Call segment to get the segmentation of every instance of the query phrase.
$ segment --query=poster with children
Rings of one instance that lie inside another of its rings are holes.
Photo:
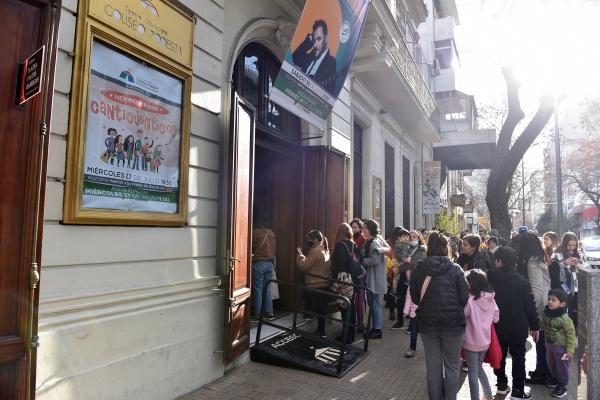
[[[87,112],[82,207],[86,208],[172,213],[178,213],[181,138],[183,81],[109,46],[95,39],[93,43]]]

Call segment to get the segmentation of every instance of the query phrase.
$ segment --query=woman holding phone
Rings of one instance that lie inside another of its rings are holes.
[[[572,232],[568,232],[564,234],[560,245],[556,248],[551,256],[552,261],[548,269],[551,282],[551,289],[561,289],[567,292],[569,301],[567,303],[569,316],[573,321],[576,329],[577,327],[577,275],[576,273],[578,268],[590,268],[589,264],[583,261],[578,249],[578,237]]]

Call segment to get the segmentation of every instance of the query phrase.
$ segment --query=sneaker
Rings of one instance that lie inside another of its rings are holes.
[[[325,338],[326,336],[325,332],[322,332],[318,330],[314,332],[315,337],[316,336]]]
[[[406,328],[405,332],[406,334],[410,334],[411,332],[409,328]]]
[[[529,377],[525,379],[525,383],[530,384],[543,384],[548,380],[551,378],[547,370],[546,369],[536,368],[536,370],[532,371],[529,372]]]
[[[407,358],[414,357],[416,353],[414,350],[410,349],[406,351],[404,356]]]
[[[560,398],[565,396],[566,394],[567,396],[567,390],[565,386],[559,385],[560,386],[556,386],[555,390],[552,392],[552,396],[556,398]]]
[[[554,378],[553,378],[546,380],[546,382],[545,383],[547,387],[553,388],[557,387],[558,383],[558,381]]]
[[[532,399],[532,397],[530,393],[528,392],[522,391],[518,389],[513,388],[512,391],[511,395],[511,399],[515,400],[524,399]]]
[[[396,320],[396,316],[395,312],[390,312],[389,318],[388,319],[392,321],[395,321]]]
[[[402,330],[403,328],[403,324],[400,320],[399,322],[397,322],[389,329],[392,330]]]
[[[496,394],[499,395],[504,395],[510,392],[510,388],[509,388],[507,383],[503,383],[501,382],[496,384],[497,388],[497,390]]]
[[[264,317],[264,319],[271,321],[274,321],[275,319],[274,314],[272,313],[266,313]]]
[[[466,361],[462,361],[461,370],[465,372],[468,372],[468,369]]]
[[[258,322],[260,319],[260,315],[252,315],[250,319],[252,323],[253,322]]]
[[[381,329],[372,329],[369,335],[369,339],[382,339],[382,333]]]
[[[354,341],[354,337],[347,336],[346,340],[346,344],[352,344]],[[336,337],[333,339],[338,342],[342,342],[342,335],[340,335]]]

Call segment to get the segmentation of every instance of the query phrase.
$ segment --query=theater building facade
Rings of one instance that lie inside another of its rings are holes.
[[[2,76],[10,78],[1,89],[0,121],[4,164],[0,180],[5,188],[0,195],[0,277],[0,398],[58,399],[105,398],[120,399],[175,398],[223,376],[226,370],[249,359],[251,256],[251,226],[254,213],[267,212],[277,237],[277,278],[296,282],[295,247],[305,246],[305,233],[318,228],[332,241],[338,225],[355,217],[377,219],[386,235],[398,224],[412,229],[434,226],[433,215],[423,215],[423,163],[433,160],[432,143],[441,141],[438,109],[431,90],[436,76],[434,20],[455,16],[454,2],[409,0],[372,0],[356,56],[333,111],[322,128],[311,125],[269,100],[269,94],[306,3],[302,0],[253,0],[251,4],[234,0],[2,0],[7,45],[0,48]],[[32,55],[42,48],[39,91],[19,105],[24,79],[35,81]],[[289,311],[294,305],[293,291],[282,289],[275,311]]]

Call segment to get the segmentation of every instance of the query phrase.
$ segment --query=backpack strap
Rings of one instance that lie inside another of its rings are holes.
[[[428,275],[425,279],[421,290],[420,300],[422,300],[425,294],[431,279],[431,276]]]

